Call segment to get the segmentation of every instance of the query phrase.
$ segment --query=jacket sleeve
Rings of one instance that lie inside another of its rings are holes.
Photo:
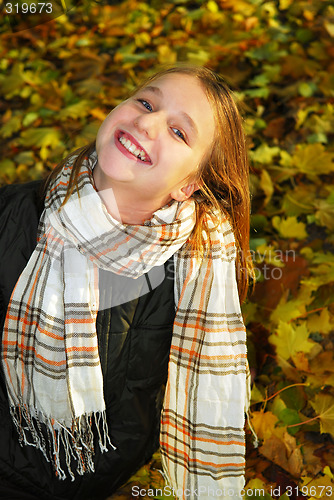
[[[37,231],[39,219],[43,209],[43,204],[41,194],[42,181],[35,181],[24,184],[10,185],[0,188],[0,329],[2,338],[2,330],[6,312],[12,291],[18,279],[37,243]]]

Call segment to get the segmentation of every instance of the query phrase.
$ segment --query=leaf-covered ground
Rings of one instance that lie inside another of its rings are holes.
[[[161,64],[185,61],[206,65],[225,75],[241,104],[250,147],[252,202],[251,245],[257,280],[255,290],[243,307],[249,340],[249,357],[254,380],[250,421],[259,438],[259,447],[255,448],[248,428],[247,465],[246,476],[249,499],[263,491],[266,499],[334,498],[334,362],[333,358],[334,204],[333,164],[334,96],[334,5],[328,0],[178,0],[141,2],[137,0],[98,2],[84,0],[71,3],[72,8],[65,14],[26,30],[37,22],[37,16],[4,16],[0,30],[0,90],[1,138],[0,183],[9,183],[36,179],[49,172],[65,154],[93,139],[102,120],[143,77],[153,72]],[[111,498],[172,498],[158,494],[163,484],[157,452],[153,460]],[[60,14],[69,2],[54,2],[54,16]]]

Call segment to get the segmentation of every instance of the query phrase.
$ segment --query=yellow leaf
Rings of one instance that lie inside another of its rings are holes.
[[[323,473],[329,477],[330,479],[334,479],[334,476],[329,466],[325,466],[323,470]]]
[[[265,412],[261,411],[256,411],[251,414],[251,423],[255,431],[259,438],[265,440],[269,438],[273,433],[273,429],[275,425],[278,421],[278,419],[273,413],[269,411]]]
[[[101,121],[102,123],[106,117],[107,115],[108,114],[101,109],[99,108],[94,108],[90,110],[90,114],[95,118]]]
[[[310,332],[318,332],[322,333],[327,334],[332,330],[334,326],[331,322],[331,316],[327,308],[324,308],[320,313],[316,313],[309,316],[307,320],[307,327]]]
[[[260,180],[260,186],[261,188],[264,192],[266,196],[265,197],[264,204],[265,206],[269,202],[274,191],[274,188],[273,183],[270,176],[266,170],[262,170]]]
[[[264,482],[264,481],[258,478],[253,478],[248,482],[245,488],[246,495],[248,491],[248,495],[245,496],[245,500],[246,498],[248,499],[253,497],[257,497],[263,500],[271,499],[272,498],[267,492],[269,489],[269,485]]]
[[[69,118],[75,119],[84,117],[88,115],[90,113],[91,109],[91,102],[87,100],[82,100],[78,102],[70,105],[62,109],[59,113],[59,117],[61,120],[65,120]]]
[[[273,312],[270,317],[271,321],[276,324],[283,318],[287,322],[298,317],[302,315],[306,312],[305,304],[297,300],[292,300],[286,301],[284,294],[279,303]]]
[[[279,6],[281,10],[284,10],[289,8],[293,1],[294,0],[280,0],[279,2]]]
[[[298,352],[294,354],[293,359],[295,365],[297,369],[303,371],[308,372],[309,370],[309,362],[304,352]]]
[[[321,264],[316,267],[310,269],[314,275],[314,276],[306,278],[301,278],[301,283],[307,286],[313,287],[315,289],[323,285],[330,283],[334,281],[334,267],[332,263],[328,264]]]
[[[333,195],[325,200],[316,200],[314,204],[316,210],[315,214],[315,218],[322,226],[326,226],[330,231],[334,231],[334,204],[332,200]]]
[[[6,72],[4,75],[0,75],[0,89],[6,98],[9,98],[19,93],[20,90],[25,86],[24,75],[24,67],[22,63],[15,63],[13,67],[10,72]]]
[[[22,120],[20,115],[13,115],[10,119],[6,121],[0,130],[0,135],[4,138],[8,138],[12,136],[15,132],[19,131],[22,125]]]
[[[329,499],[333,498],[334,487],[334,483],[332,479],[327,475],[320,475],[317,477],[313,477],[303,476],[300,481],[299,486],[300,493],[305,495],[303,498],[311,500],[314,499]],[[313,496],[307,496],[311,494]]]
[[[251,401],[253,404],[259,402],[263,401],[264,398],[262,394],[258,388],[255,383],[254,383],[252,387],[251,394]]]
[[[60,133],[58,129],[46,127],[42,127],[40,128],[31,128],[22,132],[19,142],[24,146],[29,146],[36,147],[40,148],[49,146],[53,149],[59,144],[60,140]]]
[[[293,216],[282,219],[278,216],[274,216],[272,219],[273,226],[279,233],[283,238],[293,238],[301,240],[307,238],[307,233],[305,229],[306,225],[302,222],[298,222],[296,216]]]
[[[171,64],[176,62],[177,56],[176,52],[171,49],[168,45],[162,45],[158,47],[158,60],[160,64]]]
[[[143,48],[151,43],[151,39],[150,35],[146,32],[143,32],[135,34],[135,43],[137,47],[142,48]]]
[[[276,146],[274,147],[270,147],[266,144],[261,144],[255,151],[251,151],[250,154],[252,160],[259,163],[264,164],[268,164],[272,163],[274,157],[279,155],[280,151],[280,148]]]
[[[318,143],[302,146],[298,146],[293,156],[293,164],[299,172],[305,173],[308,177],[313,178],[321,174],[328,174],[334,170],[334,153],[327,152],[322,144]]]
[[[289,299],[289,289],[283,294],[278,304],[273,312],[270,317],[271,321],[276,324],[283,318],[286,323],[306,313],[306,307],[315,299],[312,295],[312,291],[309,287],[305,286],[301,286],[298,293],[297,297],[293,299]]]
[[[308,339],[309,335],[305,322],[302,325],[294,327],[286,322],[280,321],[276,332],[269,337],[269,341],[276,346],[277,354],[285,360],[292,358],[298,352],[308,353],[312,350],[315,343]]]
[[[207,4],[207,7],[209,11],[213,13],[217,13],[219,10],[219,8],[217,4],[214,0],[209,0]]]
[[[334,366],[333,351],[325,351],[320,353],[312,359],[309,364],[311,373],[307,375],[307,382],[311,385],[315,387],[320,387],[325,385],[332,386],[334,385]]]
[[[334,438],[334,397],[329,394],[316,394],[314,401],[309,401],[319,417],[320,421],[320,429],[321,433],[330,433]]]
[[[0,161],[0,177],[3,177],[11,182],[15,179],[16,173],[16,167],[15,163],[11,160],[6,158],[6,159]]]
[[[331,23],[327,21],[325,21],[324,24],[325,27],[330,36],[334,38],[334,23]]]
[[[286,192],[283,199],[282,207],[285,212],[287,216],[298,216],[304,213],[309,214],[314,212],[314,204],[313,204],[316,194],[317,186],[312,184],[308,185],[301,184]]]
[[[41,146],[40,152],[39,154],[41,159],[44,161],[48,158],[49,154],[50,151],[48,147],[44,146],[42,148]]]

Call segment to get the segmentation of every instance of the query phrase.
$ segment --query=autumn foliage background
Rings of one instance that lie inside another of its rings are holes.
[[[0,89],[1,139],[0,180],[2,184],[39,179],[50,171],[67,153],[91,141],[111,108],[121,102],[131,89],[160,65],[182,61],[205,65],[225,75],[240,103],[248,136],[251,166],[252,213],[251,224],[251,246],[257,281],[254,292],[244,305],[243,310],[249,338],[249,357],[254,380],[250,421],[259,438],[259,448],[254,448],[251,431],[247,430],[247,463],[246,476],[249,499],[256,489],[265,488],[265,498],[334,498],[334,364],[333,360],[334,200],[333,130],[334,64],[334,8],[330,1],[312,0],[192,0],[100,2],[84,0],[68,4],[66,13],[37,26],[37,16],[3,17],[1,28]],[[132,498],[131,486],[136,484],[146,488],[163,487],[158,454],[112,498]],[[55,15],[62,14],[65,3],[53,1]],[[278,486],[281,494],[273,494]]]

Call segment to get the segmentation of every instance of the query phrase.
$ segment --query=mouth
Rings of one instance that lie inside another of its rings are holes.
[[[135,158],[142,163],[148,165],[152,164],[150,157],[146,151],[142,147],[134,138],[132,135],[124,131],[118,130],[115,135],[115,141],[118,148],[125,154],[130,157]]]

